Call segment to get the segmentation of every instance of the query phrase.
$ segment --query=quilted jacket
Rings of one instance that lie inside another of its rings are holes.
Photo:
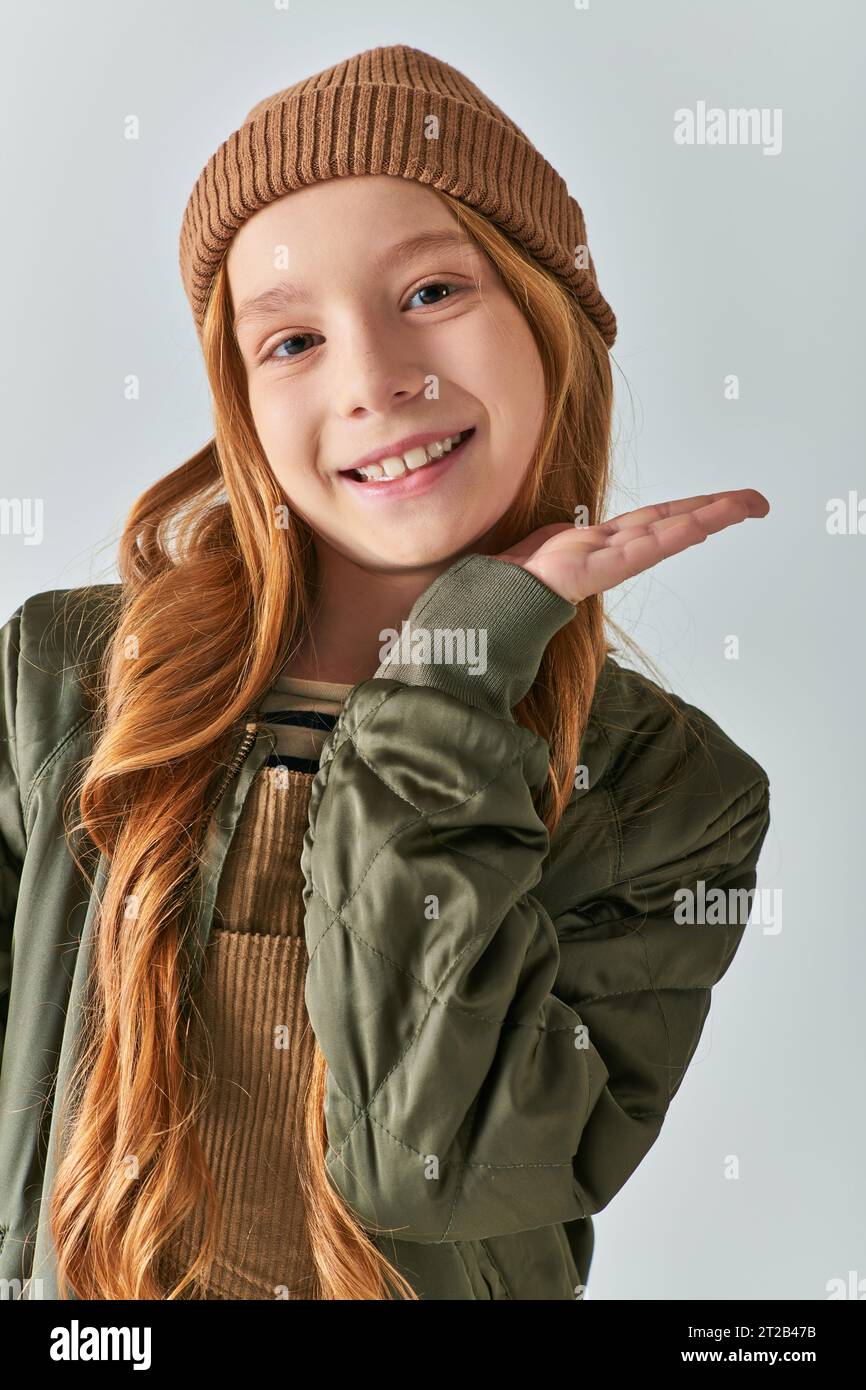
[[[592,1216],[610,1202],[653,1145],[699,1041],[715,985],[727,970],[745,928],[769,817],[769,784],[765,771],[701,710],[677,700],[688,721],[685,743],[653,682],[608,657],[597,684],[570,802],[551,842],[534,806],[549,762],[546,740],[515,722],[511,712],[535,679],[546,644],[577,609],[516,565],[475,553],[458,560],[426,589],[409,614],[409,633],[476,629],[486,634],[486,661],[475,671],[449,643],[426,652],[404,641],[347,699],[320,757],[303,852],[308,1015],[329,1067],[325,1111],[330,1179],[422,1299],[575,1299],[585,1290],[593,1246]],[[92,947],[93,898],[63,843],[60,803],[73,764],[89,754],[91,714],[76,676],[87,621],[63,622],[69,597],[102,599],[118,585],[34,594],[0,628],[0,1045],[0,1277],[27,1299],[59,1297],[44,1202],[57,1166],[57,1106],[73,1058]],[[239,721],[237,742],[208,822],[187,940],[199,969],[204,961],[221,867],[253,778],[275,745],[264,725]],[[724,909],[689,921],[685,901],[724,903]],[[95,872],[98,893],[109,865],[101,856]],[[659,804],[639,809],[662,786]]]

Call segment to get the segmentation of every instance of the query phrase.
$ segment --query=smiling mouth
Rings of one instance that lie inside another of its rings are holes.
[[[473,427],[460,433],[429,444],[411,449],[401,456],[395,456],[383,459],[359,469],[347,470],[343,476],[358,482],[384,488],[414,472],[429,468],[458,449],[474,432]]]

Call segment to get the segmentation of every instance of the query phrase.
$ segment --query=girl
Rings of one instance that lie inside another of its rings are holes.
[[[460,72],[423,52],[400,46],[370,50],[261,102],[200,173],[183,218],[180,260],[214,395],[214,440],[138,500],[121,539],[120,583],[31,596],[3,628],[2,903],[9,991],[0,1134],[0,1271],[36,1296],[85,1298],[560,1299],[582,1296],[592,1251],[592,1214],[609,1203],[652,1145],[701,1035],[713,986],[727,969],[745,927],[768,817],[768,777],[708,716],[612,658],[601,594],[672,555],[769,507],[752,489],[685,498],[602,521],[608,489],[615,319],[599,290],[579,207],[526,136]]]

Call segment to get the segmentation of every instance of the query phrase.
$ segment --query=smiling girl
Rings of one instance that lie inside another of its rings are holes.
[[[615,318],[600,292],[579,206],[525,135],[459,71],[422,51],[399,46],[369,50],[260,102],[202,170],[184,214],[180,263],[213,388],[214,439],[135,504],[119,547],[120,584],[31,596],[2,630],[6,716],[2,792],[4,927],[18,911],[3,1072],[2,1163],[3,1274],[42,1279],[45,1296],[86,1298],[575,1299],[586,1287],[593,1222],[650,1150],[701,1036],[711,996],[742,938],[769,816],[767,774],[706,715],[612,658],[602,594],[673,555],[769,508],[752,489],[684,498],[607,519]],[[46,1157],[40,1156],[32,1056],[58,1055]],[[687,924],[677,902],[715,889],[716,912]],[[55,848],[60,789],[77,822]],[[29,907],[37,868],[48,875],[38,915]]]

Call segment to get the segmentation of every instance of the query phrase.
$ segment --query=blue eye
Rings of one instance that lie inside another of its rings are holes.
[[[297,335],[292,335],[278,343],[270,355],[271,358],[277,358],[279,361],[281,356],[277,350],[282,347],[287,343],[297,342],[305,338],[311,338],[319,335],[307,334],[299,334]],[[295,356],[299,354],[288,354],[289,357]],[[283,356],[281,360],[287,360]]]
[[[460,287],[446,282],[431,281],[417,289],[412,297],[412,299],[428,290],[437,289],[445,289],[451,291]],[[439,299],[439,303],[444,302]],[[423,305],[421,307],[430,307]],[[449,293],[448,297],[452,297]]]

